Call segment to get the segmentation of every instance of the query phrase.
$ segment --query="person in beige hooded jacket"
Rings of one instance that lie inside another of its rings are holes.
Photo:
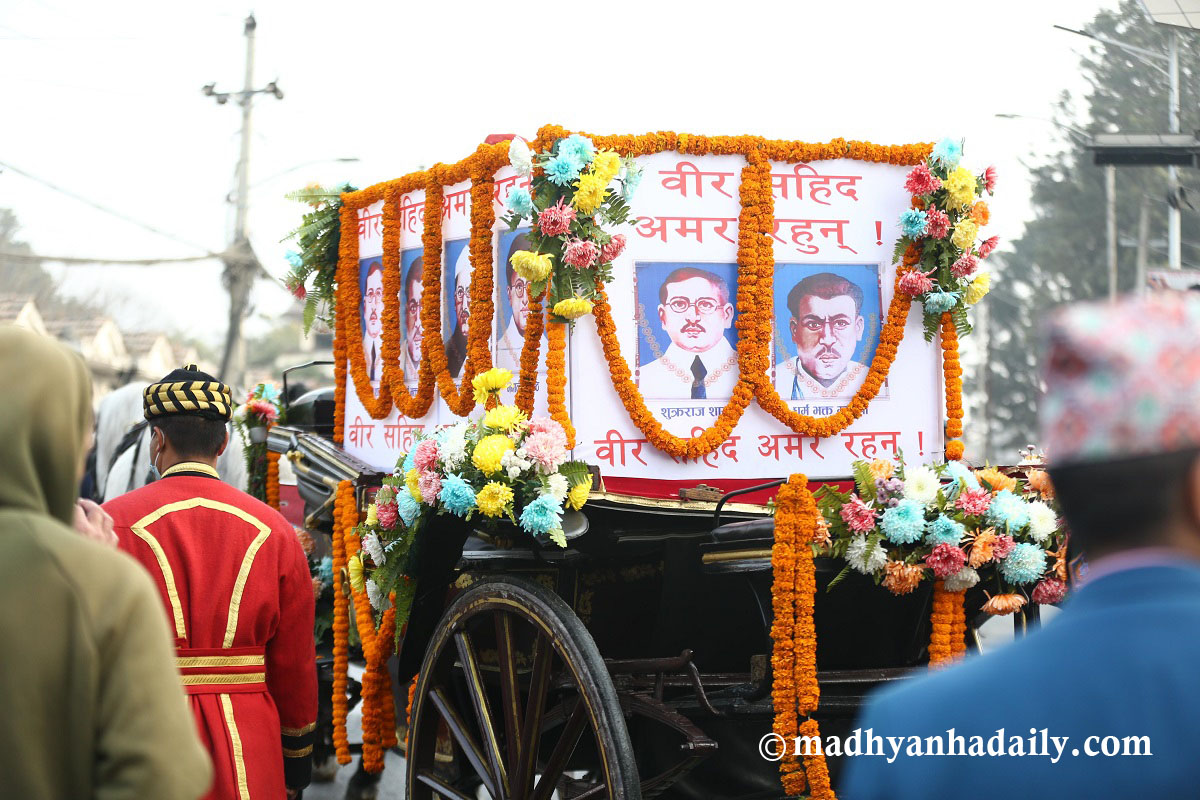
[[[14,327],[0,327],[0,597],[0,798],[31,800],[194,800],[209,788],[212,767],[198,738],[176,671],[172,643],[153,583],[140,565],[118,551],[81,536],[71,528],[91,420],[90,381],[82,359],[54,341]]]

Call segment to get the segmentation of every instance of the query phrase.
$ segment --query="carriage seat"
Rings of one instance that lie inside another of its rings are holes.
[[[713,541],[718,543],[737,542],[743,542],[751,540],[774,540],[774,517],[746,520],[724,524],[712,530]]]

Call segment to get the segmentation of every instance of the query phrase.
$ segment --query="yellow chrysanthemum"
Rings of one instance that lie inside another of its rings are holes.
[[[492,434],[482,438],[476,446],[472,455],[472,463],[486,475],[494,474],[501,469],[501,461],[505,453],[514,449],[513,443],[508,436],[501,434]]]
[[[522,250],[513,254],[510,261],[515,271],[528,282],[537,283],[546,279],[552,270],[552,260],[551,255],[531,252]]]
[[[592,312],[593,307],[593,303],[585,298],[575,297],[560,300],[553,307],[553,313],[565,319],[573,320]]]
[[[602,179],[606,186],[617,175],[621,167],[620,156],[614,151],[607,150],[597,152],[592,163],[591,168],[592,172]]]
[[[407,471],[405,475],[405,483],[408,490],[412,497],[418,504],[424,502],[419,489],[419,471],[415,468]]]
[[[1017,480],[1003,473],[994,467],[982,470],[977,470],[975,474],[978,479],[984,482],[993,492],[997,492],[1005,490],[1014,491],[1017,489]]]
[[[894,463],[889,459],[881,459],[872,460],[868,465],[869,470],[873,478],[877,480],[887,480],[892,477],[894,469]]]
[[[377,506],[375,503],[371,503],[368,507],[366,515],[366,524],[369,526],[374,526],[378,524],[377,511]]]
[[[485,485],[476,495],[476,503],[481,512],[490,517],[497,517],[502,515],[513,500],[513,493],[510,487],[494,481]]]
[[[510,432],[525,421],[525,414],[517,407],[510,405],[498,405],[486,413],[483,423],[485,427]]]
[[[968,251],[973,248],[978,232],[978,225],[970,219],[962,219],[955,226],[951,239],[952,243],[961,250]]]
[[[578,211],[585,215],[592,215],[603,202],[607,187],[609,181],[596,174],[585,174],[576,182],[577,190],[572,202]]]
[[[589,475],[584,483],[581,483],[571,488],[568,493],[566,503],[567,507],[575,510],[579,510],[584,506],[589,496],[592,484],[592,477]]]
[[[990,290],[990,273],[986,271],[978,273],[966,289],[964,297],[966,303],[972,305],[980,301]]]
[[[489,394],[499,392],[509,385],[513,377],[512,373],[507,369],[493,367],[485,372],[475,376],[472,381],[476,403],[482,405],[486,400]]]
[[[968,206],[975,199],[977,186],[977,177],[964,167],[959,167],[950,173],[943,183],[943,187],[946,189],[950,206],[956,208],[962,208]]]
[[[360,592],[365,591],[364,570],[361,555],[361,553],[357,553],[347,561],[347,571],[350,584],[355,591]]]

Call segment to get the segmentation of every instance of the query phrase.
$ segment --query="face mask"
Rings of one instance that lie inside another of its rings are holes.
[[[158,466],[158,462],[162,453],[161,448],[156,456],[152,453],[149,471],[149,478],[150,482],[154,482],[158,480],[162,477],[160,470]],[[154,441],[152,432],[151,449],[153,452]]]

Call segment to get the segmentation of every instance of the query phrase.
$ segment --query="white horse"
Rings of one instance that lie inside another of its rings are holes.
[[[96,479],[97,493],[106,501],[144,485],[148,482],[150,459],[150,437],[148,428],[143,427],[133,444],[120,453],[115,452],[128,432],[144,419],[142,398],[146,383],[132,383],[113,391],[101,401],[97,415],[96,444]],[[217,469],[223,481],[245,492],[247,477],[241,438],[232,430],[230,444],[218,460]]]

